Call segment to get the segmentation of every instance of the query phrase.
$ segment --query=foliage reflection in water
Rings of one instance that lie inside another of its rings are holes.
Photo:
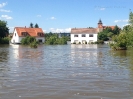
[[[58,99],[129,99],[133,98],[133,64],[132,60],[133,58],[133,54],[132,50],[122,51],[113,51],[106,45],[56,45],[52,46],[46,45],[40,45],[36,50],[26,46],[16,45],[5,46],[1,44],[0,49],[0,99]]]

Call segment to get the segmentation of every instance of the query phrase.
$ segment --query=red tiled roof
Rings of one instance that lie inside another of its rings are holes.
[[[73,34],[78,33],[76,34],[81,33],[81,34],[85,33],[88,34],[86,33],[90,34],[88,33],[98,33],[96,28],[72,28],[71,30],[71,34]]]
[[[116,27],[114,26],[103,26],[103,30],[104,29],[108,27],[112,29],[112,30]]]
[[[28,35],[35,37],[39,36],[38,35],[38,33],[43,33],[43,36],[40,37],[44,37],[44,33],[42,29],[40,28],[33,28],[19,27],[15,27],[16,30],[18,34],[18,36],[23,36],[22,33],[28,33]]]

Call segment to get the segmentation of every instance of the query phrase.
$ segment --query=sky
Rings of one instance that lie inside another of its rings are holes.
[[[14,27],[29,27],[32,22],[35,26],[36,22],[38,24],[40,28],[42,28],[45,33],[53,32],[54,33],[66,32],[70,32],[72,27],[73,28],[81,28],[92,27],[96,28],[98,23],[99,19],[101,19],[103,23],[103,25],[108,26],[112,26],[117,25],[122,28],[124,26],[128,24],[129,14],[130,11],[133,11],[133,0],[0,0],[0,20],[8,21],[7,22],[8,26],[10,30],[10,33],[13,33]]]

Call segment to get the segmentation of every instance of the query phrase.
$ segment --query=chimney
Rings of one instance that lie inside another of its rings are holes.
[[[25,27],[26,29],[26,26]]]

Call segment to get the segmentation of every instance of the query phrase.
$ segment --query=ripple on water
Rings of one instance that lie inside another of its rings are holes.
[[[18,45],[16,46],[5,46],[1,49],[0,47],[0,64],[1,62],[0,69],[0,95],[1,99],[19,99],[17,98],[26,99],[89,99],[127,99],[127,96],[129,99],[133,98],[133,75],[132,70],[129,68],[133,63],[129,60],[133,58],[130,53],[132,51],[122,52],[123,54],[116,52],[111,52],[109,48],[105,45],[100,46],[94,45],[72,45],[50,46],[40,46],[36,49],[32,49],[25,46]]]

